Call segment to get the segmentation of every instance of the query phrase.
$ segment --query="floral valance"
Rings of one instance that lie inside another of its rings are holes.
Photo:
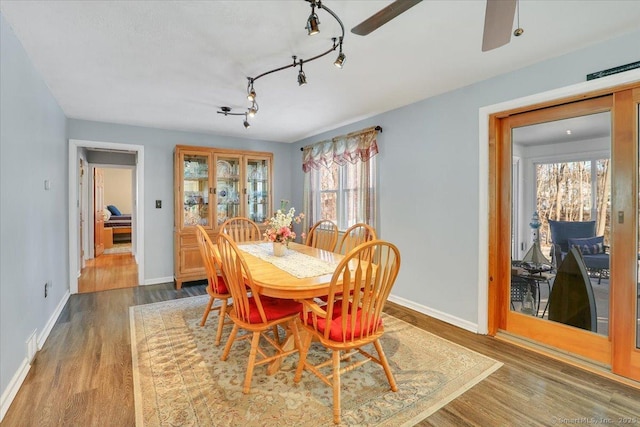
[[[342,165],[347,162],[354,163],[358,161],[366,161],[378,153],[378,149],[376,140],[377,132],[375,126],[367,129],[336,137],[330,140],[322,141],[303,148],[303,171],[306,173],[313,169],[320,169],[320,166],[329,167],[334,163]]]

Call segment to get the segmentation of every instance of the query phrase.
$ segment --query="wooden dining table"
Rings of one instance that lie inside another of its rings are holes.
[[[251,273],[254,282],[257,286],[260,294],[272,297],[297,300],[313,298],[327,295],[333,273],[310,277],[299,278],[281,269],[275,265],[256,256],[243,252],[243,256]],[[292,242],[288,246],[288,251],[295,251],[337,265],[343,259],[344,255],[327,251]],[[238,243],[238,247],[242,250],[243,246],[257,243],[255,242]]]

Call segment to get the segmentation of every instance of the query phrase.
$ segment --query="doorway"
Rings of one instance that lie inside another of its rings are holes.
[[[89,239],[87,256],[81,269],[78,285],[79,293],[84,293],[138,286],[138,268],[134,256],[132,238],[135,234],[134,221],[134,203],[135,183],[133,177],[135,173],[135,164],[133,154],[129,155],[129,162],[133,165],[121,165],[127,160],[127,156],[118,159],[108,152],[87,150],[86,154],[89,161],[89,168],[92,172],[88,189],[94,189],[84,194],[80,194],[80,198],[86,197],[94,208],[87,211],[81,208],[81,216],[84,215],[89,219],[86,233],[94,238]],[[96,160],[105,161],[111,159],[119,164],[90,163]]]
[[[101,151],[108,153],[133,155],[135,159],[135,164],[132,175],[133,179],[132,226],[132,248],[135,264],[137,264],[137,283],[141,286],[144,282],[144,204],[137,201],[144,201],[144,147],[139,145],[80,140],[69,140],[69,165],[78,164],[80,158],[86,158],[86,150]],[[80,203],[80,197],[81,179],[78,168],[69,168],[69,250],[70,294],[79,293],[78,280],[80,276],[82,264],[79,257],[80,247],[90,248],[94,243],[88,244],[89,236],[94,237],[88,230],[84,234],[79,232],[80,214],[82,210]],[[86,188],[92,187],[85,181],[81,181]],[[79,242],[83,234],[83,244]],[[92,224],[92,221],[83,221],[86,223]],[[89,206],[88,202],[82,203]],[[85,172],[85,176],[91,174]]]
[[[494,286],[489,288],[489,333],[502,331],[595,363],[616,374],[640,381],[640,354],[638,332],[638,230],[638,110],[640,85],[613,88],[494,114],[490,120],[490,174],[494,179],[488,188],[495,202],[489,206],[489,246],[494,249],[489,261],[489,278]],[[593,123],[602,121],[610,124],[605,143],[589,144],[584,138],[577,145],[538,149],[554,155],[536,160],[530,154],[536,149],[526,147],[524,134],[543,123],[547,129],[556,125],[566,133],[568,124],[577,120]],[[584,238],[601,239],[600,247],[581,247],[581,240],[565,231],[565,247],[559,248],[560,232],[552,231],[560,224],[573,230],[592,228]],[[524,224],[526,217],[547,209],[543,222],[531,219],[532,239],[528,242],[524,226],[513,228],[513,224]],[[604,254],[603,246],[609,246],[605,265],[589,265],[588,260],[592,253]],[[601,287],[604,295],[600,300],[600,315],[598,315],[594,287]],[[514,157],[529,159],[519,170],[513,169]],[[533,250],[535,261],[527,260]],[[576,313],[585,318],[575,322]],[[597,273],[597,286],[591,277]],[[545,250],[549,244],[554,253]],[[574,196],[565,197],[570,190]],[[517,201],[513,194],[521,194]]]

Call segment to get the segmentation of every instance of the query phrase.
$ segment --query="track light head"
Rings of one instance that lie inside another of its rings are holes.
[[[254,101],[256,97],[256,93],[252,86],[247,96],[247,98],[248,100],[253,102]]]
[[[258,111],[258,108],[259,110],[257,103],[254,101],[253,101],[251,106],[248,110],[248,116],[253,118]]]
[[[335,66],[339,68],[342,68],[344,63],[346,59],[346,56],[343,54],[345,53],[340,52],[337,58],[334,63]]]
[[[250,127],[250,124],[246,118],[245,119],[243,123],[243,124],[246,130],[247,129]]]
[[[297,80],[298,80],[299,87],[307,84],[306,77],[306,76],[303,70],[301,69],[300,69]]]
[[[315,12],[315,1],[312,1],[311,4],[312,11],[307,21],[306,28],[308,32],[308,35],[314,35],[320,33],[319,26],[320,23],[317,15]]]
[[[319,22],[318,18],[316,14],[312,14],[308,19],[306,28],[308,32],[308,35],[314,35],[319,33],[320,32],[319,27]]]

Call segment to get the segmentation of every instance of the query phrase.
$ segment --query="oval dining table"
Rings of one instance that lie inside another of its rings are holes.
[[[297,300],[313,298],[327,295],[333,272],[318,276],[299,278],[293,275],[271,263],[249,253],[243,251],[243,255],[255,283],[258,287],[260,294],[272,297]],[[344,257],[344,255],[323,250],[297,243],[291,242],[287,251],[295,251],[327,262],[337,266]],[[243,246],[254,244],[258,242],[244,242],[238,244],[239,249],[243,250]],[[282,260],[286,261],[287,257],[286,252]]]

